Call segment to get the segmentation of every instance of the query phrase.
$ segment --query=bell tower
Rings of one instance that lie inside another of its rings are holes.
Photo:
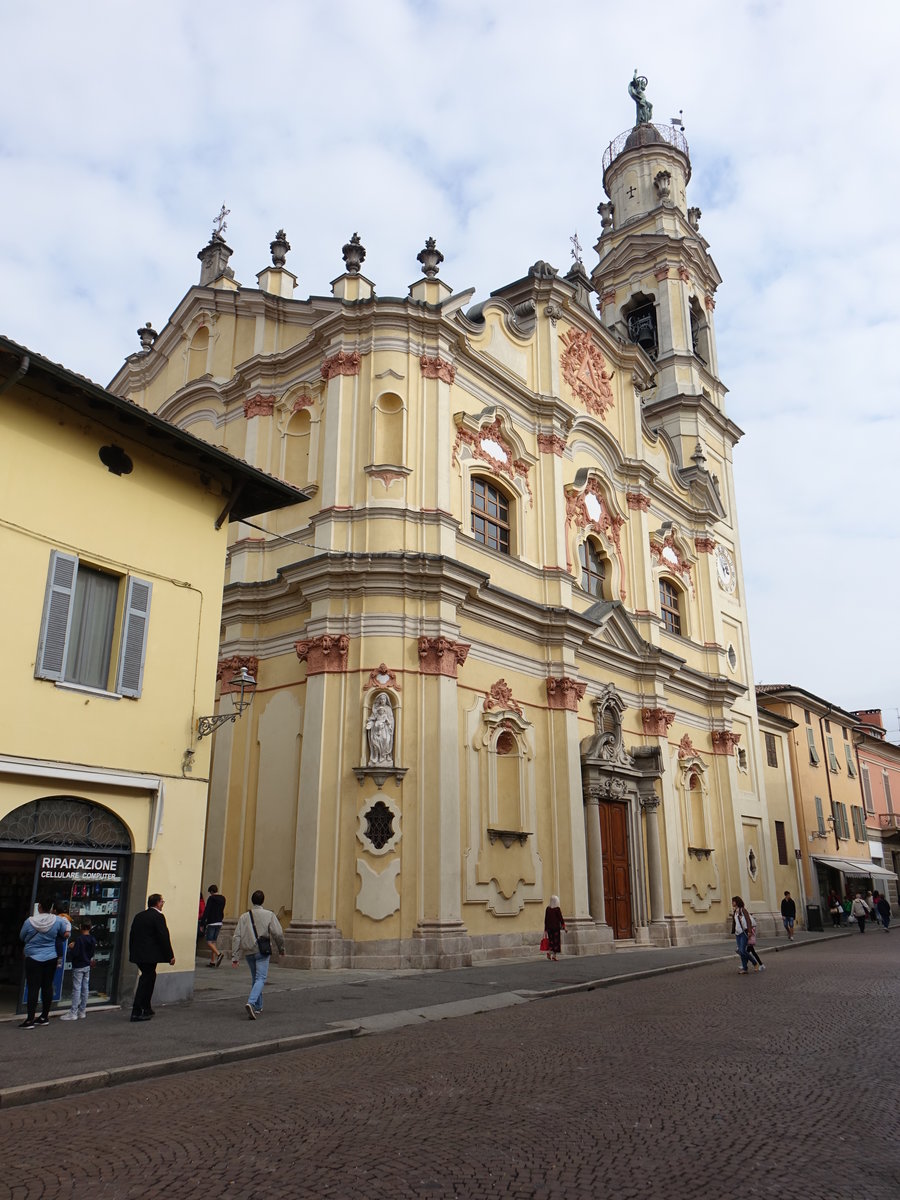
[[[715,290],[722,280],[699,232],[700,209],[688,207],[686,191],[692,173],[688,145],[679,124],[664,125],[652,123],[652,107],[645,94],[647,80],[636,73],[628,88],[637,108],[635,126],[613,140],[603,155],[603,185],[608,201],[598,205],[603,229],[595,248],[599,258],[591,278],[599,298],[602,323],[624,339],[639,344],[658,366],[654,403],[680,397],[705,397],[720,409],[725,391],[718,378],[713,316]]]

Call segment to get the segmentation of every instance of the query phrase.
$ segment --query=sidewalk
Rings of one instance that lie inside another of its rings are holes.
[[[90,1009],[85,1021],[63,1022],[55,1015],[48,1028],[20,1030],[21,1016],[0,1021],[0,1108],[291,1050],[318,1043],[494,1009],[630,981],[657,974],[716,964],[721,971],[737,966],[730,940],[710,945],[659,949],[630,947],[596,956],[562,958],[553,964],[540,954],[449,971],[295,970],[272,966],[264,994],[264,1015],[250,1022],[244,1007],[249,987],[249,973],[243,962],[236,970],[227,962],[213,970],[198,958],[194,1001],[157,1007],[153,1021],[132,1025],[129,1008]],[[775,953],[850,935],[848,931],[809,934],[799,930],[792,945],[783,936],[759,942],[760,955],[766,962]]]

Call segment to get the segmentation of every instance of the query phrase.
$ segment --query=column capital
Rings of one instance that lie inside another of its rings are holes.
[[[323,635],[314,638],[296,642],[295,648],[299,662],[307,662],[307,676],[325,673],[346,673],[349,644],[349,637],[345,634],[339,635]]]
[[[454,641],[445,637],[429,637],[423,636],[418,639],[418,649],[420,672],[425,675],[441,675],[456,679],[458,675],[458,667],[464,664],[470,649],[470,644]]]
[[[586,691],[586,684],[571,677],[563,676],[561,677],[548,677],[546,683],[548,706],[551,710],[565,710],[577,712],[578,706]]]

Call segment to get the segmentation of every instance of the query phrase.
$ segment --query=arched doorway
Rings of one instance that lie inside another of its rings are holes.
[[[90,979],[90,1003],[94,1005],[114,1001],[124,935],[125,900],[132,843],[127,827],[108,809],[77,797],[58,795],[33,800],[0,818],[0,1012],[21,1010],[23,995],[23,949],[19,934],[23,923],[33,912],[38,896],[53,903],[59,911],[68,912],[76,934],[81,920],[90,921],[97,948]],[[54,994],[58,1003],[67,1004],[71,991],[71,968],[66,962],[57,971]]]

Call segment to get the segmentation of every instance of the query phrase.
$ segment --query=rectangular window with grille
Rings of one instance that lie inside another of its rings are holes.
[[[35,669],[35,677],[137,698],[142,690],[152,583],[129,576],[121,576],[87,565],[75,556],[55,550],[51,552]]]
[[[775,824],[776,841],[778,856],[778,861],[780,865],[788,865],[788,856],[785,823],[777,820]]]
[[[773,767],[778,767],[778,762],[776,740],[774,735],[766,732],[764,736],[765,740],[766,756],[768,766]]]

